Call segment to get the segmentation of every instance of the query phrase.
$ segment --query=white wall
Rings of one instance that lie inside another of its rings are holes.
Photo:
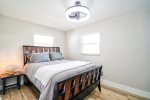
[[[89,61],[96,63],[98,65],[104,65],[103,70],[104,74],[103,79],[113,82],[121,84],[134,88],[149,92],[150,92],[150,10],[146,10],[148,11],[139,11],[120,16],[114,17],[111,18],[106,20],[97,22],[97,23],[85,26],[78,29],[67,32],[66,38],[67,48],[67,54],[68,58],[73,59]],[[91,56],[81,55],[81,41],[80,39],[82,35],[91,34],[96,32],[99,32],[101,35],[101,55],[99,56]]]
[[[0,74],[5,68],[5,67],[12,64],[16,64],[20,66],[21,68],[23,65],[23,59],[22,46],[25,45],[34,45],[34,40],[33,38],[34,34],[37,34],[49,36],[53,36],[54,38],[54,46],[59,46],[63,54],[65,55],[65,33],[61,31],[56,30],[48,27],[46,27],[39,25],[26,22],[19,20],[13,19],[8,17],[0,16]]]

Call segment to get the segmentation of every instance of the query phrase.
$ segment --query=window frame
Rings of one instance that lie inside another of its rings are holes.
[[[34,39],[33,43],[34,41],[34,46],[40,46],[49,47],[53,47],[54,45],[54,37],[53,36],[49,36],[45,35],[34,34]],[[47,37],[52,39],[52,43],[48,44],[49,43],[42,43],[38,42],[35,40],[35,36]],[[42,46],[42,44],[43,44],[43,45]]]
[[[88,36],[92,35],[93,35],[93,34],[83,35],[81,38],[81,53],[82,55],[93,56],[100,56],[101,52],[100,50],[101,48],[101,44],[100,46],[101,41],[101,37],[100,33],[95,33],[95,34],[99,34],[99,43],[85,43],[88,44],[98,44],[99,46],[99,53],[95,54],[97,53],[93,54],[95,53],[84,53],[83,51],[84,45],[83,38],[82,40],[83,36],[87,36],[90,35]]]

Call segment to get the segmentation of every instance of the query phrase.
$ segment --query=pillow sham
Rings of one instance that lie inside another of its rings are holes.
[[[45,62],[49,62],[50,61],[49,54],[48,52],[43,52],[45,53],[32,53],[30,59],[30,63],[36,63]]]
[[[52,52],[51,51],[50,56],[51,61],[64,59],[62,55],[62,53],[58,52]]]

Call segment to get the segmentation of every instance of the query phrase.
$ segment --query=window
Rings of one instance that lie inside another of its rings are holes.
[[[53,46],[54,38],[50,36],[46,36],[40,35],[35,34],[34,37],[34,45],[37,46]]]
[[[93,55],[99,55],[100,53],[100,34],[98,33],[96,33],[94,34],[82,36],[81,41],[81,52],[82,54]]]

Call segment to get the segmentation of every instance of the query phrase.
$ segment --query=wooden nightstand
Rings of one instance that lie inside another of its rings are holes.
[[[21,82],[20,84],[21,78],[21,76],[24,74],[20,71],[15,72],[14,74],[4,73],[0,75],[1,81],[2,79],[3,90],[3,94],[5,94],[5,90],[12,87],[18,87],[19,90],[20,88],[20,86]],[[7,79],[11,78],[15,78],[13,77],[17,78],[17,82],[15,84],[7,85],[6,84]]]

